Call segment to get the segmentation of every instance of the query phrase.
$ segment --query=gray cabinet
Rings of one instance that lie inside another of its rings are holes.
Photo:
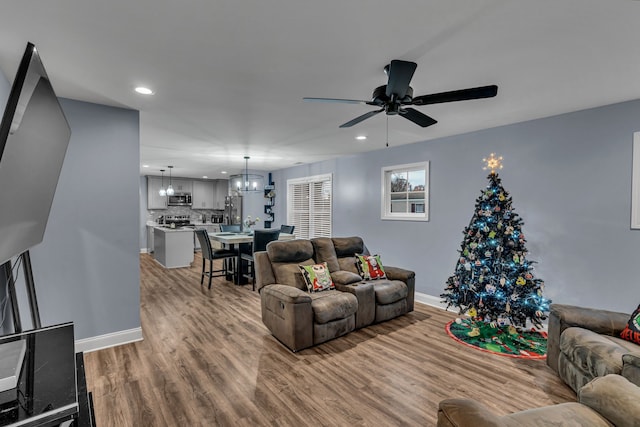
[[[162,181],[161,177],[147,176],[147,209],[151,210],[154,209],[167,209],[167,200],[166,196],[160,196],[159,191],[162,186]],[[164,180],[165,189],[168,184],[168,180]]]
[[[171,179],[171,184],[173,188],[175,193],[193,193],[193,180],[176,178]],[[165,177],[165,186],[169,184],[168,180]]]
[[[215,181],[202,181],[196,180],[193,181],[192,204],[192,209],[215,209],[216,207],[214,202],[215,186]]]
[[[216,180],[215,184],[214,195],[214,209],[225,209],[225,198],[229,193],[228,189],[229,181],[227,180]]]

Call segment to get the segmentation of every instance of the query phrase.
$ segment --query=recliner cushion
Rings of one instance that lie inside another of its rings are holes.
[[[560,350],[571,363],[580,368],[583,372],[588,373],[594,378],[610,374],[620,374],[622,367],[622,355],[629,351],[609,338],[613,337],[599,334],[587,329],[576,327],[569,327],[561,334],[560,341]]]
[[[324,324],[335,320],[347,318],[355,314],[357,310],[358,306],[357,298],[352,294],[344,292],[330,290],[311,294],[310,295],[312,299],[311,305],[313,310],[314,320],[315,323]]]
[[[405,283],[401,281],[392,281],[383,279],[381,280],[368,281],[365,283],[370,283],[374,285],[374,290],[377,303],[382,305],[394,303],[400,300],[408,298],[408,289]]]

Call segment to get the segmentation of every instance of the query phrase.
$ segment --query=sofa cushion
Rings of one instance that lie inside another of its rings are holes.
[[[640,388],[633,384],[623,377],[618,375],[607,375],[607,376],[596,378],[581,388],[578,392],[578,398],[579,402],[593,409],[617,426],[637,426],[640,420]]]
[[[313,246],[309,240],[304,240],[277,241],[270,242],[266,250],[272,263],[284,262],[285,263],[298,263],[312,258],[314,253]]]
[[[341,270],[335,250],[333,242],[331,238],[323,237],[311,239],[314,250],[314,256],[315,260],[319,263],[326,262],[330,271],[332,272]]]
[[[306,265],[299,265],[300,270],[307,286],[309,292],[318,292],[326,290],[335,289],[335,286],[333,282],[326,262],[320,264]]]
[[[599,334],[587,329],[576,327],[569,327],[561,334],[560,341],[560,350],[570,362],[593,377],[603,376],[609,374],[619,374],[622,369],[622,355],[628,352],[626,348],[615,342],[615,338],[608,336]]]
[[[379,255],[368,255],[356,254],[357,262],[357,267],[361,276],[366,280],[373,280],[382,279],[386,278],[385,271],[383,266]]]
[[[358,306],[357,298],[353,294],[332,290],[320,292],[310,294],[312,300],[311,304],[314,316],[314,323],[324,324],[336,320],[346,318],[355,314]]]
[[[373,283],[376,300],[378,304],[391,304],[403,299],[406,299],[408,294],[408,289],[405,283],[401,281],[392,281],[384,279],[382,280],[367,282],[368,283]]]
[[[620,337],[624,339],[635,343],[640,345],[640,304],[632,314],[625,329],[621,332]]]

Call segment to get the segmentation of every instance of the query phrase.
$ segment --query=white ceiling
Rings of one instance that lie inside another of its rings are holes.
[[[382,113],[347,130],[337,126],[375,107],[347,104],[303,103],[303,96],[369,100],[374,88],[387,83],[382,68],[392,59],[410,60],[419,64],[411,84],[415,96],[491,84],[500,86],[497,98],[415,107],[440,122],[424,129],[396,115],[387,121],[390,147],[623,101],[640,98],[640,2],[629,0],[334,0],[311,1],[281,0],[108,0],[3,0],[0,6],[0,68],[11,82],[27,41],[35,42],[58,96],[140,110],[141,174],[159,174],[159,169],[174,165],[174,176],[221,178],[222,169],[234,174],[244,167],[243,156],[250,155],[249,169],[272,170],[386,147],[386,118]],[[147,98],[132,92],[137,85],[151,86],[156,94]],[[361,133],[369,137],[364,143],[353,138]]]

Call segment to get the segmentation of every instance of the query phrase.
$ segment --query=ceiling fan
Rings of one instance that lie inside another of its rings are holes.
[[[368,112],[349,121],[339,126],[341,128],[347,128],[359,123],[384,111],[388,115],[399,115],[413,122],[422,127],[428,127],[438,122],[434,119],[413,108],[407,106],[413,105],[418,106],[441,103],[493,97],[497,94],[498,87],[493,85],[471,88],[413,97],[413,90],[409,85],[417,66],[414,62],[394,60],[383,69],[388,76],[388,84],[377,87],[373,92],[371,101],[344,99],[304,97],[303,101],[316,102],[332,102],[371,105],[381,107],[380,109]]]

